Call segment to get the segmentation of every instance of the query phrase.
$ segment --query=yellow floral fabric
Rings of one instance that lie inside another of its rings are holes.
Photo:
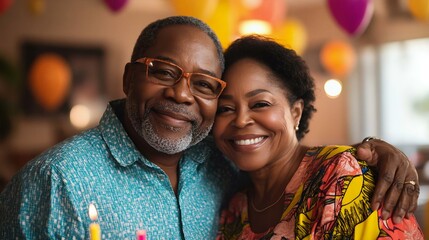
[[[366,163],[355,158],[355,149],[349,146],[324,146],[320,147],[314,147],[308,150],[298,169],[285,189],[284,211],[281,219],[277,225],[262,233],[256,233],[252,231],[248,218],[247,191],[238,192],[231,200],[227,209],[222,211],[219,233],[217,239],[221,240],[226,239],[337,239],[423,239],[422,232],[417,223],[416,219],[412,216],[398,224],[394,224],[391,218],[385,221],[381,219],[382,208],[373,212],[370,207],[370,202],[375,186],[375,176]]]

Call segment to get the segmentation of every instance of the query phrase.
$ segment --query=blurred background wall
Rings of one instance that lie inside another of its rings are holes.
[[[96,125],[109,100],[123,98],[122,77],[124,66],[129,60],[134,43],[141,30],[150,22],[170,15],[191,14],[204,19],[211,25],[220,37],[224,46],[240,35],[239,28],[240,20],[260,17],[263,11],[267,11],[272,29],[271,36],[295,49],[308,63],[317,85],[317,111],[311,123],[310,131],[303,141],[312,145],[337,143],[348,144],[359,142],[364,136],[373,135],[381,137],[402,149],[418,168],[422,185],[421,204],[428,200],[426,186],[429,181],[429,108],[429,6],[428,0],[420,0],[420,8],[411,6],[413,0],[342,1],[356,3],[364,7],[365,19],[359,19],[358,12],[336,5],[341,1],[303,0],[264,0],[265,4],[281,4],[276,7],[263,10],[251,8],[262,1],[244,1],[215,0],[207,1],[147,0],[77,0],[69,1],[47,0],[0,0],[0,120],[0,178],[3,186],[19,168],[32,158],[54,144],[79,132]],[[324,88],[327,79],[336,78],[342,85],[342,92],[336,97],[328,96]],[[51,78],[60,77],[62,86],[57,86],[58,80],[52,80],[51,87],[40,78],[44,74]],[[340,25],[352,18],[360,29]],[[341,20],[334,17],[337,12],[346,13],[347,18]],[[55,74],[45,69],[57,68]],[[54,53],[54,57],[46,57],[47,53]]]

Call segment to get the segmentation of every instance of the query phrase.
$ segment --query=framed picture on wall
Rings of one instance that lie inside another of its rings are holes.
[[[77,104],[94,101],[105,96],[105,85],[104,81],[105,67],[105,50],[101,47],[96,46],[78,45],[29,41],[25,41],[21,46],[24,84],[21,100],[22,107],[24,114],[29,115],[64,114],[68,114],[72,106]]]

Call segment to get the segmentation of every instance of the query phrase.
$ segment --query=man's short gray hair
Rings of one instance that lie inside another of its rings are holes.
[[[172,16],[162,19],[156,21],[151,23],[146,27],[143,30],[139,36],[135,44],[131,58],[131,62],[132,62],[144,56],[142,56],[153,44],[158,32],[163,28],[167,26],[178,25],[190,25],[196,27],[207,34],[213,41],[216,47],[222,72],[224,71],[224,63],[223,50],[220,42],[213,30],[204,22],[196,18],[188,16]]]

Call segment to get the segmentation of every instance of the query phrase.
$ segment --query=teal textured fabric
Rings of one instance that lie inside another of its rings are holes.
[[[208,138],[186,151],[180,162],[180,174],[178,186],[178,197],[174,193],[167,176],[160,168],[142,156],[126,133],[117,115],[123,108],[124,100],[117,100],[110,103],[98,126],[69,139],[48,150],[27,164],[12,180],[0,196],[0,239],[66,239],[89,239],[89,225],[91,221],[88,215],[88,206],[92,203],[96,206],[103,239],[135,239],[135,230],[146,229],[149,239],[215,239],[218,223],[218,215],[222,199],[234,174],[230,164],[215,150],[213,141]]]

